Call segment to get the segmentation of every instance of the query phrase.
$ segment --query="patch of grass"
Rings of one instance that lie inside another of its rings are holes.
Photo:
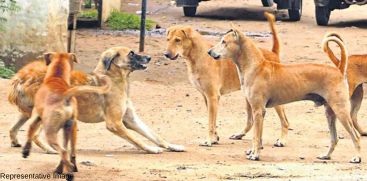
[[[1,78],[10,79],[15,73],[15,69],[13,67],[7,68],[9,67],[0,66],[0,76]]]
[[[140,16],[133,14],[124,13],[124,12],[113,11],[107,20],[107,24],[111,29],[116,30],[136,29],[140,29]],[[146,29],[149,30],[153,29],[153,27],[157,24],[153,21],[148,19],[146,21]]]
[[[81,11],[81,12],[78,16],[78,17],[83,18],[93,19],[97,19],[98,13],[96,9],[93,9],[89,10]]]

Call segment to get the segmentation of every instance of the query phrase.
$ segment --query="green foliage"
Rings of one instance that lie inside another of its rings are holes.
[[[3,23],[7,21],[7,20],[4,15],[6,11],[11,13],[16,12],[20,10],[20,8],[17,4],[16,0],[0,0],[0,31],[4,31]]]
[[[9,68],[4,66],[0,66],[0,77],[3,78],[10,79],[15,73],[15,68],[11,67]]]
[[[85,0],[84,3],[85,1],[84,8],[88,8],[87,9],[92,7],[92,3],[91,0]]]
[[[140,16],[133,14],[124,13],[124,12],[113,11],[107,20],[107,25],[112,29],[116,30],[135,29],[140,29]],[[156,23],[154,21],[147,19],[146,22],[146,29],[149,30],[153,29]]]
[[[81,11],[81,12],[78,16],[78,17],[85,18],[93,19],[97,19],[98,15],[98,13],[96,9],[93,9],[89,10]]]

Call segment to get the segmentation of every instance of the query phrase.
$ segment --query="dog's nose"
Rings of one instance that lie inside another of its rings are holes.
[[[152,59],[150,58],[152,57],[148,56],[146,58],[148,62]]]
[[[165,53],[164,51],[164,56],[168,58],[172,57],[171,56],[171,55],[167,50]]]
[[[207,52],[210,56],[212,52],[212,50],[209,50],[209,51]]]

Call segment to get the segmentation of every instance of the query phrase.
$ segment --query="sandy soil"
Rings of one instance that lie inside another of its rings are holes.
[[[176,61],[167,60],[161,55],[165,48],[165,37],[147,37],[146,53],[152,55],[153,59],[147,71],[134,72],[131,76],[131,96],[140,117],[156,132],[171,142],[185,145],[188,152],[180,153],[165,152],[157,155],[147,154],[138,150],[127,142],[107,131],[104,123],[96,124],[79,123],[78,142],[78,159],[79,171],[76,175],[76,180],[242,180],[253,178],[264,180],[336,180],[367,180],[366,150],[367,142],[365,137],[361,139],[362,149],[362,164],[356,165],[347,163],[354,153],[352,142],[339,123],[337,129],[341,139],[334,153],[331,161],[319,161],[315,157],[327,150],[329,135],[323,108],[315,108],[312,102],[299,102],[286,105],[286,112],[291,124],[287,146],[283,148],[276,148],[272,146],[280,133],[280,124],[274,110],[268,109],[264,125],[264,149],[261,154],[261,161],[256,162],[248,161],[244,152],[251,146],[252,132],[240,141],[228,140],[229,135],[242,129],[246,117],[243,94],[239,91],[225,96],[221,99],[218,120],[218,131],[220,138],[220,144],[210,148],[198,146],[199,142],[203,141],[207,134],[207,113],[201,96],[190,84],[187,79],[184,59],[180,58]],[[319,27],[315,25],[313,1],[306,1],[304,5],[304,14],[300,22],[278,22],[277,25],[282,42],[282,62],[288,63],[311,62],[331,64],[320,48],[320,42],[325,31],[336,31],[342,34],[346,41],[349,51],[354,54],[367,52],[367,20],[362,18],[367,17],[367,6],[355,7],[341,11],[333,11],[331,19],[331,27]],[[218,8],[224,1],[203,2],[198,10],[199,18],[187,18],[182,16],[181,8],[169,6],[169,1],[155,0],[149,2],[149,11],[161,10],[148,16],[164,27],[180,23],[188,24],[198,28],[210,28],[216,31],[226,31],[229,27],[229,19],[236,23],[243,31],[268,32],[268,26],[261,13],[272,8],[262,8],[259,1],[228,0],[225,6]],[[28,159],[21,158],[21,148],[10,148],[8,131],[17,119],[17,110],[6,101],[6,93],[9,81],[2,79],[0,93],[0,122],[0,163],[0,173],[51,173],[58,161],[60,156],[45,154],[36,146]],[[97,35],[95,30],[79,30],[77,41],[77,53],[82,63],[76,67],[90,72],[93,68],[101,52],[111,46],[127,46],[137,50],[139,38],[131,35],[121,36]],[[359,116],[360,123],[367,129],[366,99],[362,106]],[[258,46],[270,48],[272,43],[270,38],[257,40]],[[24,144],[28,124],[26,124],[19,133],[19,138]],[[122,8],[127,11],[134,12],[140,8],[126,5]],[[209,41],[216,42],[220,37],[207,37]],[[82,164],[85,160],[93,163],[89,166]],[[140,2],[135,0],[126,2]]]

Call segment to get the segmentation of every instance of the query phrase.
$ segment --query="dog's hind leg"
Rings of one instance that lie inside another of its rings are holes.
[[[37,114],[34,109],[33,112],[34,112],[29,120],[32,122],[29,128],[27,137],[27,141],[24,147],[23,148],[22,154],[24,158],[27,158],[29,156],[31,147],[32,145],[32,140],[36,132],[39,128],[41,123],[41,120],[38,114]]]
[[[334,150],[336,145],[337,145],[338,141],[337,133],[336,128],[336,116],[334,112],[330,107],[329,105],[325,104],[325,112],[327,119],[330,135],[331,142],[330,143],[329,149],[327,153],[319,156],[316,158],[323,160],[329,160],[331,157],[331,155]]]
[[[342,124],[343,126],[350,135],[355,147],[356,153],[356,155],[349,161],[352,163],[360,163],[361,161],[360,151],[361,149],[360,142],[360,138],[359,134],[354,127],[353,124],[350,114],[349,104],[345,104],[349,102],[350,101],[345,101],[341,103],[339,102],[332,104],[329,100],[328,102],[329,104],[332,109],[336,115],[336,116]],[[339,96],[333,96],[336,97],[341,97]]]
[[[358,117],[358,112],[360,108],[362,102],[363,96],[363,86],[364,85],[360,84],[355,89],[351,97],[351,115],[353,122],[354,127],[356,128],[359,133],[363,136],[367,136],[367,131],[362,129],[360,125],[358,124],[358,120],[357,115]]]
[[[32,139],[35,144],[39,147],[47,153],[45,154],[57,154],[57,152],[51,148],[48,148],[50,147],[46,145],[41,141],[39,139],[39,135],[42,130],[42,127],[40,127],[35,133],[33,139]]]
[[[21,126],[23,126],[25,122],[29,119],[29,116],[27,116],[24,114],[22,114],[17,122],[11,129],[9,132],[10,137],[11,141],[11,147],[21,147],[21,145],[18,140],[17,137],[18,132]]]
[[[284,110],[283,106],[276,106],[275,109],[280,119],[281,123],[281,138],[279,139],[277,139],[276,143],[273,145],[276,147],[284,147],[286,143],[286,139],[288,134],[289,124],[288,120],[284,111]]]
[[[252,112],[251,106],[247,103],[246,105],[247,117],[246,127],[241,131],[238,133],[232,135],[229,139],[237,140],[241,140],[243,136],[245,136],[251,129],[253,125],[253,121]]]
[[[207,106],[207,107],[209,114],[209,134],[207,139],[204,143],[200,143],[200,146],[207,146],[209,147],[213,145],[211,144],[218,144],[219,138],[216,131],[216,123],[217,115],[219,100],[220,96],[218,95],[215,95],[211,96],[206,96]]]
[[[125,114],[123,118],[123,122],[125,126],[129,129],[133,130],[145,137],[157,145],[170,151],[180,152],[185,151],[185,147],[181,145],[177,145],[169,143],[168,142],[157,135],[139,118],[130,102],[130,105]]]

